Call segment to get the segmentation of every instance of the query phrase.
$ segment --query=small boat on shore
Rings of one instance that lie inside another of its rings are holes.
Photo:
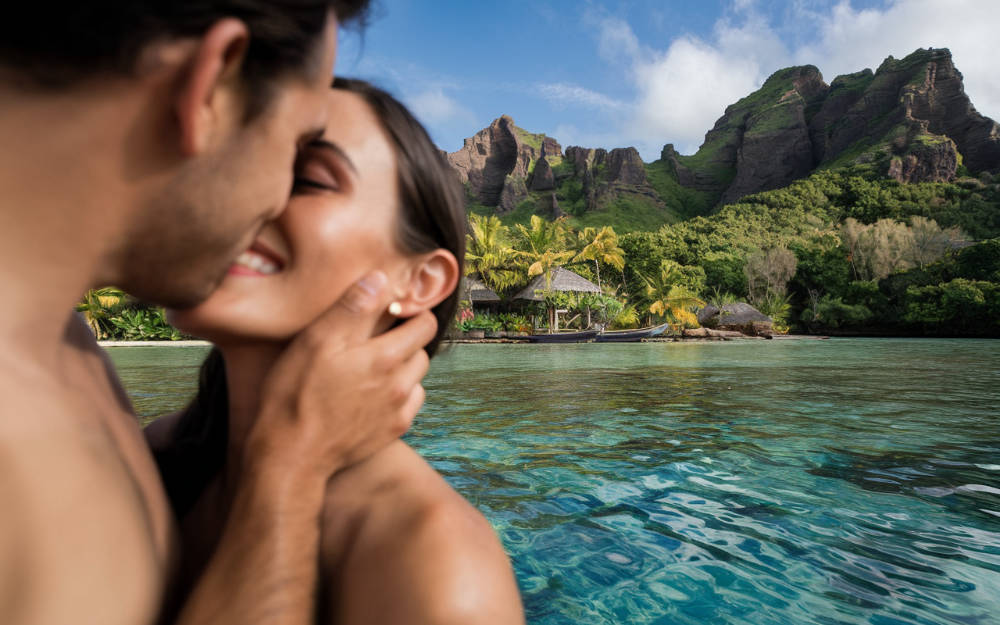
[[[668,322],[660,325],[651,327],[630,330],[606,331],[600,334],[596,338],[596,342],[636,342],[663,334],[669,327]]]
[[[575,332],[560,332],[545,334],[538,334],[528,335],[518,338],[534,343],[559,343],[588,342],[594,340],[601,332],[597,329],[591,329]]]

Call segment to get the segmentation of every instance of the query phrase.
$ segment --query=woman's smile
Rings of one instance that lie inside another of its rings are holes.
[[[284,267],[286,263],[285,259],[269,245],[260,239],[257,239],[250,248],[241,254],[234,262],[229,270],[229,275],[250,276],[265,276],[279,273]]]
[[[396,156],[390,139],[370,107],[356,94],[332,90],[328,101],[333,112],[324,136],[303,147],[296,163],[295,186],[286,211],[263,228],[253,243],[236,258],[216,292],[195,308],[171,312],[171,322],[186,332],[217,342],[240,340],[287,340],[305,328],[333,305],[353,283],[375,269],[384,272],[397,290],[408,291],[406,280],[420,257],[403,252],[397,241],[400,206]]]

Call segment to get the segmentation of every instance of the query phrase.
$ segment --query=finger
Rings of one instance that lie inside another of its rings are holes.
[[[373,271],[354,284],[326,311],[303,332],[307,340],[318,339],[328,345],[332,345],[338,348],[348,345],[356,345],[371,337],[392,296],[391,289],[387,288],[388,279],[382,271]]]
[[[436,337],[437,329],[437,319],[428,311],[424,311],[379,336],[375,337],[370,344],[373,353],[378,354],[377,366],[383,371],[395,368],[421,350]]]
[[[416,385],[411,392],[409,397],[403,406],[400,411],[400,419],[397,425],[398,431],[397,438],[406,433],[409,429],[424,403],[426,395],[424,388],[420,385]]]
[[[426,375],[429,369],[430,359],[424,350],[419,350],[409,359],[408,359],[396,373],[396,378],[401,386],[408,394],[414,386],[418,386]]]

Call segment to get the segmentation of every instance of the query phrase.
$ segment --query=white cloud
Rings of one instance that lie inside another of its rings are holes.
[[[567,106],[580,106],[606,112],[618,111],[628,107],[625,103],[605,95],[580,86],[566,83],[555,83],[553,84],[539,84],[535,86],[536,91],[544,98],[560,108]]]
[[[606,60],[613,63],[624,60],[629,61],[634,61],[639,58],[641,51],[639,40],[627,22],[618,18],[608,17],[599,20],[599,54]]]
[[[657,158],[663,143],[674,143],[682,153],[693,153],[727,106],[752,92],[774,71],[791,65],[810,64],[818,66],[829,83],[836,75],[876,67],[890,54],[900,58],[921,47],[950,48],[957,68],[964,74],[966,91],[981,113],[1000,120],[1000,75],[995,66],[995,50],[1000,28],[1000,0],[889,0],[883,8],[855,9],[849,0],[839,0],[836,4],[799,0],[775,22],[758,11],[756,0],[732,0],[726,15],[717,22],[710,37],[700,38],[688,34],[675,38],[664,50],[645,47],[628,24],[615,16],[595,20],[601,57],[612,63],[625,65],[636,92],[634,113],[620,123],[617,145],[636,145],[647,159]],[[785,45],[778,32],[795,34],[801,43]]]
[[[630,75],[636,89],[636,103],[633,116],[622,125],[622,139],[636,145],[647,159],[657,158],[664,142],[674,143],[681,152],[692,153],[726,107],[759,87],[771,67],[788,55],[775,32],[754,12],[752,2],[738,0],[733,9],[743,23],[737,26],[727,17],[716,24],[711,41],[688,35],[677,38],[663,51],[641,47],[629,26],[615,17],[599,21],[601,53],[603,57],[631,59]],[[620,46],[618,54],[612,49],[614,45]]]
[[[711,127],[727,106],[748,94],[760,84],[760,66],[751,59],[733,58],[713,46],[694,38],[683,38],[675,41],[665,53],[637,65],[634,70],[638,96],[636,114],[626,127],[626,133],[634,137],[643,137],[653,142],[653,146],[643,146],[644,157],[649,157],[652,150],[657,154],[663,143],[675,143],[681,152],[693,152]]]
[[[406,103],[416,117],[424,124],[432,126],[444,123],[465,122],[475,122],[474,114],[460,105],[456,100],[447,95],[441,87],[433,87],[417,93],[404,95]]]

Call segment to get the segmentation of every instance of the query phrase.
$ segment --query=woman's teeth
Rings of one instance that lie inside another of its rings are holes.
[[[235,261],[236,265],[241,265],[259,273],[267,275],[278,273],[279,268],[276,264],[264,257],[252,251],[245,251]]]

